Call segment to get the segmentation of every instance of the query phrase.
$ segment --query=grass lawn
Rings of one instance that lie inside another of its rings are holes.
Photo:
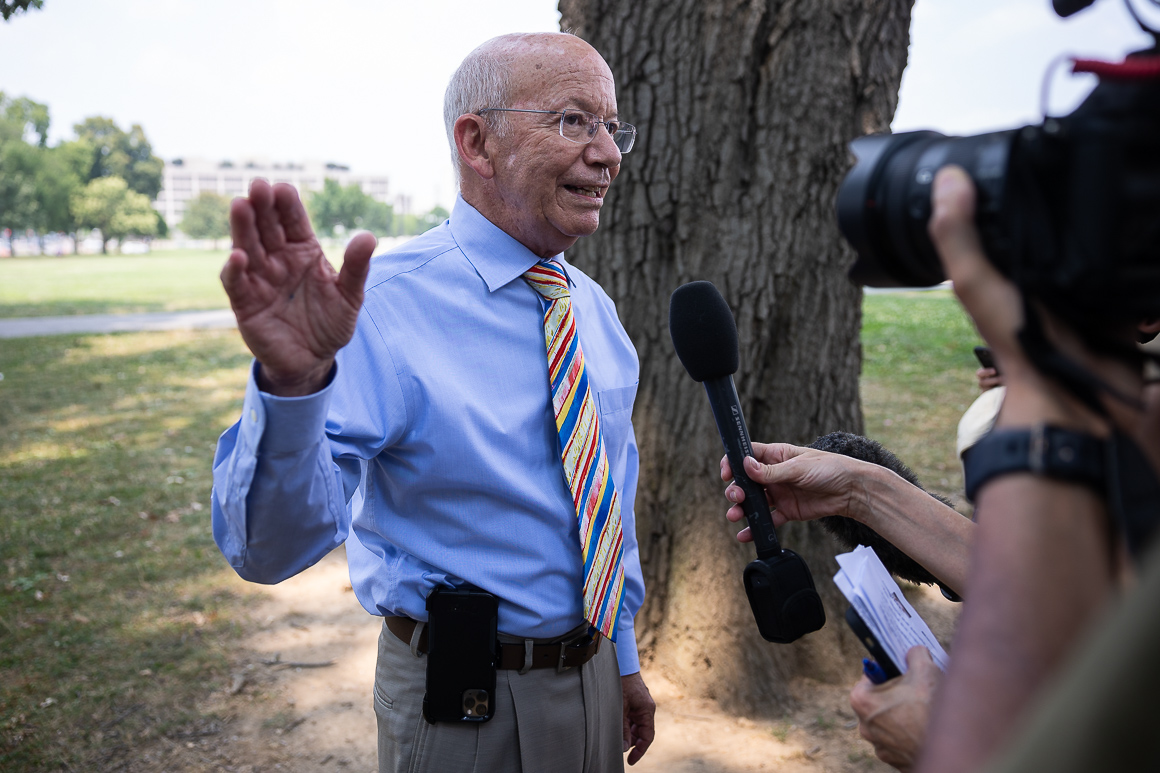
[[[25,257],[0,260],[0,317],[48,316],[82,314],[150,312],[225,308],[228,302],[218,277],[227,253],[225,249],[218,251],[173,251],[139,255],[104,256]]]
[[[211,542],[209,513],[210,467],[215,440],[239,412],[249,357],[235,330],[12,339],[0,343],[0,662],[0,771],[112,770],[155,736],[188,737],[209,720],[197,708],[210,692],[230,685],[228,654],[250,602]],[[972,327],[947,292],[866,297],[862,388],[867,432],[897,452],[932,488],[949,493],[962,488],[954,452],[954,424],[975,394]],[[206,273],[204,298],[210,299],[221,255],[173,256],[184,276],[175,289]],[[114,281],[91,295],[94,310],[125,310],[149,295],[141,287],[119,294]],[[86,281],[76,278],[73,292],[45,295],[24,310],[73,308]],[[166,256],[107,258],[131,268]],[[196,294],[174,291],[164,303],[184,302]],[[18,261],[4,260],[0,271],[11,271]],[[27,263],[54,264],[57,259],[32,259]]]
[[[157,734],[180,734],[186,724],[205,720],[196,712],[196,701],[229,677],[224,652],[247,600],[224,586],[225,566],[210,537],[210,461],[216,436],[235,419],[249,357],[234,330],[16,339],[4,341],[0,350],[0,637],[0,770],[107,770],[128,751]]]
[[[958,419],[979,393],[974,373],[979,367],[972,348],[982,343],[973,325],[949,291],[929,291],[865,296],[863,306],[863,370],[860,384],[866,435],[880,441],[913,469],[925,487],[949,496],[960,495],[963,487],[961,467],[954,449]]]
[[[227,308],[228,301],[218,277],[228,254],[228,242],[222,239],[222,249],[215,251],[173,250],[141,255],[26,257],[0,259],[0,318],[116,313],[157,312]],[[333,264],[340,265],[341,247],[332,247],[326,251]]]

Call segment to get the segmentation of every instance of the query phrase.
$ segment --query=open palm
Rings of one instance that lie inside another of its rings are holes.
[[[348,245],[341,270],[336,272],[325,257],[294,187],[286,184],[271,186],[263,180],[255,180],[247,199],[234,199],[229,216],[234,247],[220,276],[235,313],[241,335],[260,364],[260,385],[274,394],[294,395],[311,393],[324,385],[336,352],[351,340],[363,298],[363,289],[375,240],[370,233],[358,234]]]

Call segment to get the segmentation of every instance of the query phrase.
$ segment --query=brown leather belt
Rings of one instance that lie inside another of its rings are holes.
[[[499,642],[499,659],[498,668],[522,671],[533,669],[554,668],[561,670],[580,666],[589,661],[599,650],[602,636],[596,634],[591,640],[584,636],[566,641],[535,644],[528,645],[529,639],[522,643],[509,643]],[[407,617],[385,617],[385,625],[396,637],[405,643],[410,644],[417,622]],[[420,634],[417,650],[425,655],[428,645],[428,632],[425,628]]]

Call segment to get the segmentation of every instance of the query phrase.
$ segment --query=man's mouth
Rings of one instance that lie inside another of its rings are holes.
[[[591,198],[601,198],[601,188],[597,187],[589,187],[569,185],[563,186],[568,190],[579,195]]]

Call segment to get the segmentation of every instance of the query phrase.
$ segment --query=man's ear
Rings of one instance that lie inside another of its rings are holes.
[[[486,146],[489,135],[489,129],[483,117],[472,114],[463,114],[457,119],[453,128],[453,134],[461,163],[469,167],[483,179],[491,179],[495,173],[494,160],[491,150]]]

